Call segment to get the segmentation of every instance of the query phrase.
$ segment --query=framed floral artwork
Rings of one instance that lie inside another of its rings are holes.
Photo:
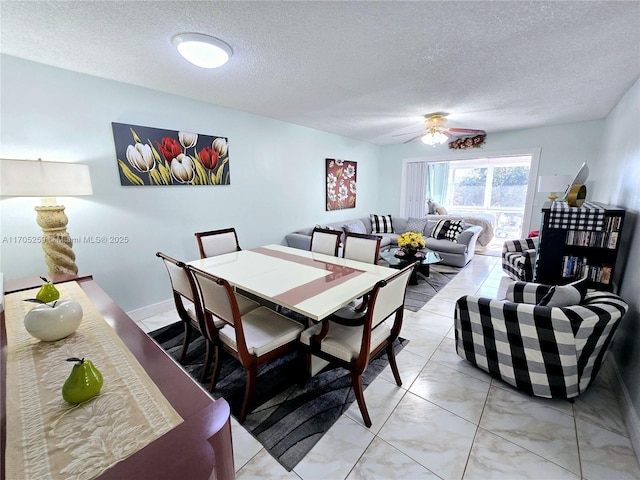
[[[356,204],[356,198],[357,162],[337,159],[326,159],[326,211],[351,208],[355,208]]]
[[[163,185],[230,185],[229,158],[229,147],[227,138],[194,133],[117,123],[112,123],[115,147],[121,185],[128,186]]]

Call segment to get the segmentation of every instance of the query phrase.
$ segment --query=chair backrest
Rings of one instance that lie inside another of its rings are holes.
[[[161,252],[157,252],[155,255],[162,259],[168,273],[172,287],[175,305],[179,315],[182,320],[186,322],[189,316],[182,300],[183,297],[193,303],[196,315],[198,326],[201,333],[207,333],[210,339],[212,338],[210,333],[207,332],[208,329],[198,289],[185,263],[177,260]]]
[[[369,307],[366,314],[371,317],[371,328],[374,328],[395,313],[402,315],[407,287],[411,274],[416,265],[410,264],[393,276],[386,280],[378,283],[372,292]]]
[[[157,252],[156,255],[163,260],[165,266],[168,272],[173,291],[178,294],[194,303],[198,300],[197,296],[197,292],[184,263],[173,258],[161,252]]]
[[[234,227],[204,232],[196,232],[195,235],[197,240],[201,258],[205,258],[233,252],[241,250],[235,228]]]
[[[195,267],[187,266],[187,268],[199,290],[202,302],[205,317],[210,324],[213,324],[211,314],[235,329],[237,350],[241,357],[241,361],[249,355],[244,335],[241,316],[233,288],[227,280],[215,276]]]
[[[377,235],[374,235],[346,232],[343,249],[343,258],[359,261],[372,264],[378,264],[380,249],[381,237]]]
[[[342,232],[338,230],[327,229],[316,227],[313,231],[311,239],[311,245],[310,250],[313,252],[322,253],[334,256],[338,256],[339,245]]]

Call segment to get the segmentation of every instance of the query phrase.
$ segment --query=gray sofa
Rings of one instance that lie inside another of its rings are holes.
[[[425,239],[426,247],[439,253],[443,259],[441,263],[447,265],[459,267],[464,266],[473,258],[477,240],[482,231],[482,227],[465,223],[465,230],[457,237],[457,243],[444,239],[437,239],[430,236],[438,221],[428,220],[422,233]],[[397,246],[397,239],[399,235],[407,231],[408,218],[392,217],[394,233],[383,233],[379,234],[382,238],[380,250],[384,251]],[[311,226],[291,233],[285,236],[285,241],[288,246],[305,250],[310,249],[312,231],[315,226]],[[345,220],[321,225],[326,227],[344,231],[344,226],[355,223],[361,226],[366,233],[373,233],[370,217],[365,217],[352,220]]]

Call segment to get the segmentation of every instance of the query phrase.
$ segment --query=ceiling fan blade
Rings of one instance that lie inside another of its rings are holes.
[[[394,137],[407,135],[421,133],[418,131],[414,131],[416,132],[409,132],[398,134],[391,135]]]
[[[442,131],[442,132],[446,137],[450,139],[454,137],[453,136],[449,131],[445,130]]]
[[[416,140],[416,139],[420,138],[424,136],[424,133],[421,133],[421,134],[403,142],[404,144],[409,143]]]
[[[486,135],[486,132],[483,130],[473,129],[453,128],[449,128],[449,131],[453,133],[473,134],[474,135]]]

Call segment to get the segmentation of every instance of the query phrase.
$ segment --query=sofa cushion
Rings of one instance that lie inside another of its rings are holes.
[[[425,247],[431,250],[442,253],[456,254],[461,255],[465,255],[467,251],[467,245],[463,243],[458,243],[447,240],[439,240],[432,237],[426,237],[425,240]]]
[[[353,233],[366,234],[367,232],[365,226],[359,221],[354,221],[347,224],[344,224],[343,227],[342,227],[345,233]]]
[[[370,216],[372,229],[372,233],[394,233],[391,215],[383,215],[371,214]]]
[[[580,292],[576,287],[569,285],[562,286],[553,286],[545,296],[538,302],[537,306],[560,307],[566,307],[580,304],[583,298]]]
[[[402,233],[411,232],[417,232],[422,234],[424,231],[428,221],[426,218],[412,218],[410,217],[407,221],[406,227]]]
[[[464,229],[464,222],[460,220],[452,220],[446,219],[444,220],[440,220],[436,226],[433,230],[431,236],[437,239],[444,239],[456,242],[459,235]]]

